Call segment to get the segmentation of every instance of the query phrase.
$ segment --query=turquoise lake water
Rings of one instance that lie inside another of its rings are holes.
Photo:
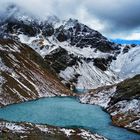
[[[88,92],[88,89],[83,89],[77,88],[73,91],[76,93],[80,94],[83,93],[81,94],[86,93]]]
[[[54,97],[52,98],[45,98],[34,101],[27,102],[19,104],[11,105],[0,109],[0,118],[5,120],[19,122],[23,121],[35,123],[48,124],[56,126],[65,127],[81,127],[97,133],[102,135],[110,139],[111,140],[140,140],[140,135],[131,132],[119,127],[112,126],[110,116],[105,112],[98,106],[92,105],[83,104],[79,103],[77,99],[69,97]]]

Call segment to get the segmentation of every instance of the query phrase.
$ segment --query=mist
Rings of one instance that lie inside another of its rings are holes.
[[[115,37],[116,38],[122,37],[123,38],[130,38],[128,37],[135,39],[134,33],[135,35],[137,32],[137,38],[139,38],[140,36],[140,9],[139,11],[140,4],[139,0],[108,0],[97,0],[99,1],[93,0],[62,0],[10,0],[1,0],[0,3],[0,13],[2,14],[3,12],[9,4],[15,4],[21,7],[21,8],[37,17],[39,17],[43,19],[48,16],[52,15],[56,15],[58,18],[63,19],[74,18],[87,25],[94,29],[98,30],[99,31],[105,35],[111,38]]]

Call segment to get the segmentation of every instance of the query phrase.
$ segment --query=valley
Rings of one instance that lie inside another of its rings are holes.
[[[5,139],[29,139],[41,140],[48,139],[57,140],[70,139],[75,140],[79,139],[96,140],[104,140],[108,139],[115,140],[140,140],[140,63],[140,46],[135,44],[125,45],[114,43],[109,40],[96,30],[94,30],[74,19],[62,21],[55,16],[49,17],[45,20],[38,19],[20,9],[18,6],[13,5],[7,8],[5,18],[1,17],[0,20],[0,108],[0,138]]]

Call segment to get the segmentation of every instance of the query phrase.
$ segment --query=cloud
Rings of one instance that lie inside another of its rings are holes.
[[[55,15],[63,19],[71,18],[75,18],[84,23],[97,30],[98,30],[107,36],[112,37],[118,37],[116,38],[123,37],[123,38],[127,37],[127,39],[129,34],[132,37],[134,37],[135,31],[139,29],[140,25],[140,9],[139,11],[140,4],[139,0],[6,0],[2,1],[2,0],[0,2],[1,7],[0,10],[5,7],[8,3],[15,3],[20,6],[24,8],[28,11],[35,15],[43,18],[48,15]]]
[[[119,30],[125,30],[134,29],[140,26],[140,9],[139,11],[140,4],[139,0],[106,0],[103,2],[100,1],[102,0],[98,0],[96,3],[96,6],[93,6],[94,2],[90,0],[90,5],[85,6],[88,7],[88,10],[91,15],[95,14],[98,18],[104,22],[107,22],[111,24],[110,29],[117,31],[117,30],[113,28],[115,27]]]

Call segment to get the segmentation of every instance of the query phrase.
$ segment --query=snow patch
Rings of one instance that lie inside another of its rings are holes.
[[[112,71],[104,72],[102,71],[98,68],[93,65],[93,62],[87,63],[84,61],[81,62],[83,63],[78,62],[78,66],[76,65],[72,67],[68,67],[63,71],[61,71],[59,75],[66,81],[68,81],[75,78],[75,75],[79,75],[77,83],[76,88],[83,89],[90,89],[95,88],[106,85],[110,85],[114,83],[115,83],[115,76]]]
[[[107,108],[112,96],[114,95],[116,90],[116,86],[113,87],[107,90],[102,90],[96,93],[96,91],[88,93],[84,95],[81,95],[80,97],[80,101],[83,103],[95,104],[105,108]]]
[[[134,99],[129,101],[125,100],[121,101],[117,103],[113,106],[115,106],[116,109],[117,107],[117,111],[112,112],[111,115],[113,116],[119,113],[125,113],[129,112],[130,113],[131,112],[137,115],[138,115],[139,112],[140,114],[140,100],[136,99]]]
[[[124,47],[122,47],[121,52],[117,57],[117,59],[112,62],[110,68],[112,70],[117,74],[115,75],[118,75],[120,79],[124,79],[132,77],[136,75],[136,74],[140,74],[140,58],[139,60],[140,56],[140,46],[137,46],[133,48],[129,48],[131,49],[126,53],[123,52]]]
[[[4,123],[1,123],[0,127],[2,128],[6,128],[14,132],[24,133],[26,130],[25,128],[21,126],[14,123],[2,122]]]
[[[103,137],[98,135],[99,134],[93,134],[88,131],[86,131],[82,129],[80,130],[83,131],[79,134],[77,135],[79,135],[85,139],[88,140],[107,140],[107,139]]]
[[[63,132],[67,135],[66,136],[70,137],[68,136],[72,135],[72,133],[76,132],[72,129],[66,129],[62,128],[62,129],[59,130]]]

